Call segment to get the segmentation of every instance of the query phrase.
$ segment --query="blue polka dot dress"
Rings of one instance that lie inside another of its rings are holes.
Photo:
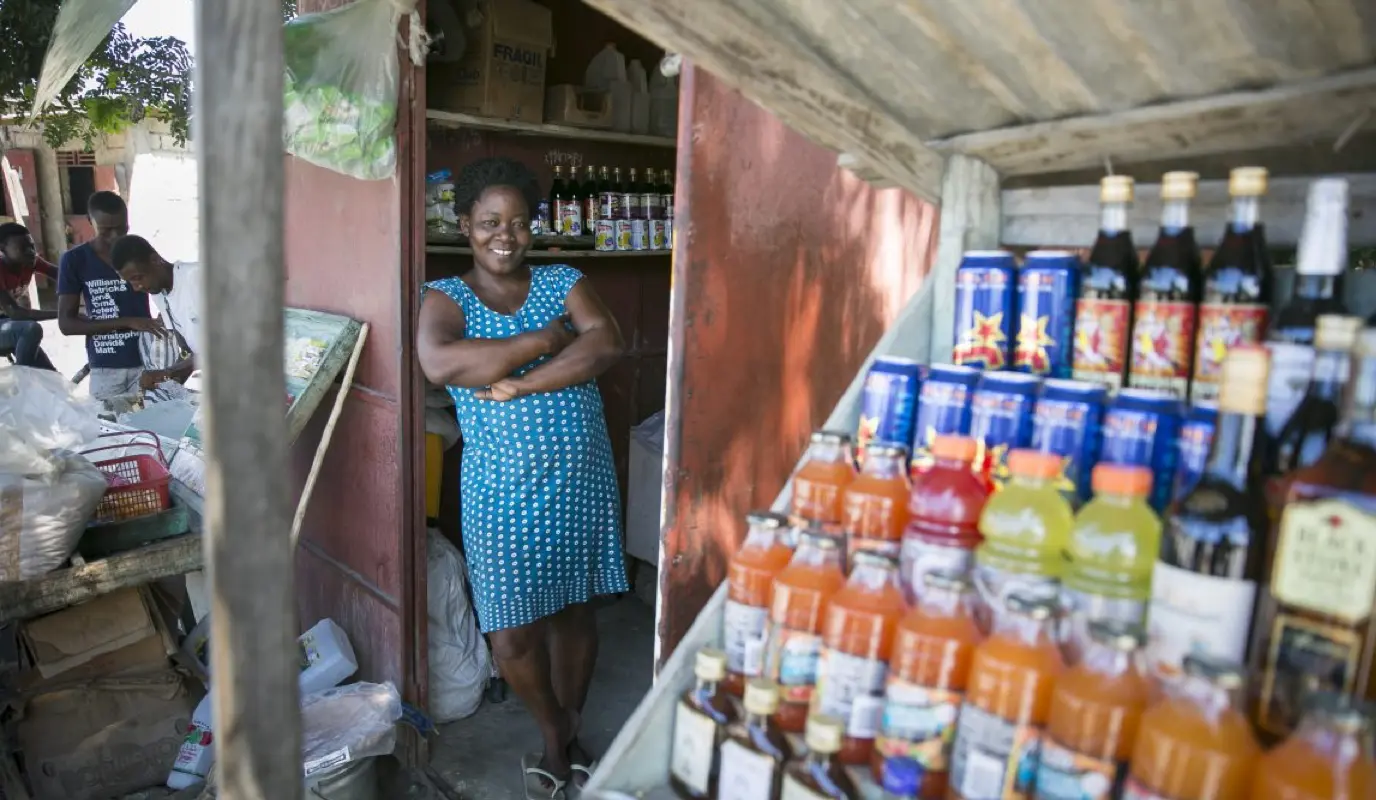
[[[525,625],[597,595],[629,591],[623,560],[619,495],[601,398],[594,380],[551,393],[527,395],[508,402],[478,400],[473,389],[446,387],[454,400],[464,443],[461,479],[463,540],[480,627],[487,632]],[[532,266],[530,292],[523,306],[512,316],[490,310],[459,277],[427,283],[427,289],[440,290],[461,307],[466,319],[466,339],[500,339],[539,329],[566,312],[565,299],[583,273],[566,265]],[[543,358],[516,371],[521,375],[547,359]]]

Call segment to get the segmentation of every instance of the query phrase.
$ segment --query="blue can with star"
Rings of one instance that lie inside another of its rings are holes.
[[[1017,276],[1019,317],[1013,354],[1013,370],[1051,378],[1064,379],[1072,376],[1074,345],[1074,326],[1081,268],[1078,259],[1073,252],[1062,250],[1037,250],[1027,254]]]
[[[956,274],[954,321],[953,360],[955,364],[982,370],[1004,369],[1011,365],[1017,317],[1017,270],[1013,255],[1007,251],[966,251]]]

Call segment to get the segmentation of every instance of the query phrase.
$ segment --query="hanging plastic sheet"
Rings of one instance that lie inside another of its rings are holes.
[[[136,0],[63,0],[57,18],[40,75],[40,79],[29,121],[32,122],[43,109],[54,100],[119,21],[135,4]]]

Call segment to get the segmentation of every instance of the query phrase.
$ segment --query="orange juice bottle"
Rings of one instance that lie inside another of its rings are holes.
[[[1305,714],[1298,729],[1283,743],[1260,758],[1250,800],[1358,800],[1362,798],[1376,798],[1376,754],[1372,738],[1376,735],[1376,720],[1371,706],[1335,692],[1322,692],[1310,695]]]
[[[1231,661],[1193,653],[1184,657],[1184,680],[1169,688],[1166,697],[1143,713],[1132,755],[1124,800],[1247,800],[1260,749],[1247,717],[1241,710],[1240,695],[1246,682],[1241,666]]]
[[[912,758],[922,766],[924,774],[920,795],[923,800],[939,800],[946,796],[950,751],[975,649],[983,638],[975,618],[972,584],[967,574],[950,570],[937,570],[924,573],[924,586],[915,607],[899,621],[891,658],[884,712],[871,766],[876,779],[881,779],[883,761],[892,758]]]
[[[1053,686],[1066,669],[1053,634],[1057,606],[1053,599],[1016,590],[1007,596],[1004,608],[995,616],[992,635],[976,648],[953,747],[948,797],[960,800],[1021,799],[1033,797],[1043,730],[1050,714]]]
[[[723,630],[724,648],[727,658],[727,674],[720,687],[730,694],[741,697],[746,679],[762,675],[771,587],[774,579],[788,564],[794,552],[783,543],[783,536],[788,527],[788,518],[770,512],[756,511],[747,516],[748,532],[745,540],[728,565],[728,597],[725,605]]]
[[[843,764],[868,764],[873,750],[873,742],[882,716],[885,681],[896,626],[905,609],[902,592],[898,584],[896,562],[886,557],[875,553],[863,552],[856,556],[854,568],[845,586],[832,597],[826,613],[823,634],[824,645],[819,665],[816,691],[813,697],[812,712],[839,718],[844,724],[842,747],[837,757]]]
[[[798,733],[804,730],[817,679],[818,665],[823,645],[822,627],[830,600],[842,587],[846,580],[842,571],[840,546],[836,540],[814,529],[801,534],[798,546],[788,565],[775,579],[771,599],[765,675],[779,683],[781,703],[774,719],[783,731]]]
[[[846,536],[848,567],[853,567],[855,554],[864,551],[876,552],[897,560],[900,554],[903,533],[908,521],[907,505],[910,492],[906,447],[877,441],[866,448],[864,465],[859,475],[842,493],[842,528]]]
[[[835,533],[842,521],[842,492],[856,477],[850,438],[848,434],[829,431],[819,431],[812,434],[810,444],[802,466],[793,476],[792,491],[792,513],[795,518],[809,522],[829,533]]]
[[[1150,696],[1150,684],[1136,662],[1146,636],[1139,624],[1113,619],[1091,620],[1088,627],[1089,640],[1081,662],[1058,681],[1052,696],[1052,706],[1041,753],[1036,788],[1038,800],[1109,800],[1120,796],[1139,722]]]

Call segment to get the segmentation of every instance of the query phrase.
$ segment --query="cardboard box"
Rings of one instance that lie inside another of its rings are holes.
[[[554,41],[551,10],[528,0],[480,0],[478,7],[482,17],[481,25],[466,30],[467,50],[456,64],[433,64],[427,68],[427,104],[434,108],[490,117],[536,123],[543,122],[544,88],[548,52]]]
[[[24,644],[37,673],[44,680],[61,676],[65,681],[142,671],[155,671],[167,668],[167,656],[176,652],[176,646],[163,612],[147,589],[131,588],[112,593],[27,622],[22,631]]]
[[[594,90],[586,90],[574,85],[563,84],[547,88],[545,98],[544,121],[547,123],[589,128],[610,129],[612,122],[611,96],[609,92]]]

